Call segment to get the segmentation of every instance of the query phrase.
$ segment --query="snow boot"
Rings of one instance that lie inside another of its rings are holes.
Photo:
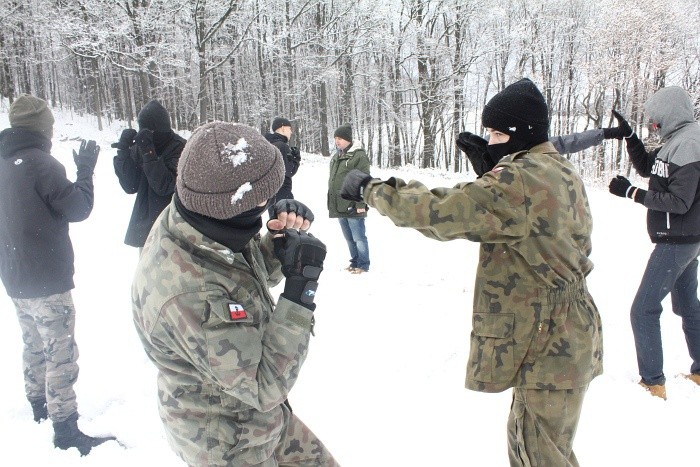
[[[693,382],[699,386],[700,386],[700,374],[697,374],[693,373],[691,374],[687,374],[683,375],[685,378]]]
[[[81,455],[84,456],[90,453],[91,449],[107,441],[116,440],[116,438],[111,436],[107,437],[93,437],[86,435],[80,431],[77,424],[78,414],[76,413],[64,421],[58,422],[53,422],[54,432],[54,446],[66,450],[72,447],[77,448]]]
[[[33,413],[33,417],[35,422],[40,423],[48,418],[47,403],[46,399],[39,399],[37,400],[29,400]]]
[[[641,386],[646,390],[653,396],[661,398],[664,400],[667,400],[665,385],[661,384],[662,385],[648,385],[641,381],[640,380],[639,385]]]

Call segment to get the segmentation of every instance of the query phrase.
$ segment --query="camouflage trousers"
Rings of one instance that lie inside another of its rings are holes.
[[[573,443],[587,386],[566,390],[546,390],[513,388],[513,401],[508,422],[508,448],[511,467],[547,467],[551,466],[568,467],[575,467],[579,465],[573,450]]]
[[[26,396],[30,401],[46,399],[49,417],[54,422],[60,422],[77,412],[76,396],[73,387],[77,379],[79,370],[77,365],[78,349],[74,338],[75,310],[70,291],[64,293],[33,299],[13,299],[22,332],[23,344],[23,366]]]

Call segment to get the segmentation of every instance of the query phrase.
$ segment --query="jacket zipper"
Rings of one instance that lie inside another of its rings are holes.
[[[667,220],[666,224],[667,230],[670,230],[671,226],[670,225],[670,214],[668,211],[666,215]]]

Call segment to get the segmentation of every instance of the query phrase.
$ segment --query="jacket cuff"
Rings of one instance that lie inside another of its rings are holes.
[[[647,192],[648,191],[640,188],[637,188],[634,197],[634,201],[640,204],[644,205],[644,200],[646,196]]]

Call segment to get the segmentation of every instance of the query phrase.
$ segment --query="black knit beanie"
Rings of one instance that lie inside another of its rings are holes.
[[[211,122],[201,126],[194,131],[185,146],[179,159],[176,182],[177,195],[186,209],[216,219],[229,219],[254,208],[259,204],[268,200],[278,191],[284,180],[285,166],[278,149],[270,143],[256,130],[246,125],[221,122]]]
[[[517,139],[525,143],[530,147],[548,140],[549,121],[547,104],[542,94],[533,82],[526,78],[516,81],[491,98],[484,108],[482,115],[482,125],[486,128],[492,128]]]
[[[168,111],[156,100],[151,100],[142,108],[138,115],[137,119],[140,129],[147,129],[160,132],[168,132],[171,130],[170,117]]]
[[[292,127],[291,123],[288,119],[281,117],[277,117],[272,121],[271,130],[274,132],[278,129],[285,126]]]
[[[342,125],[337,128],[334,133],[334,137],[338,137],[346,141],[351,142],[352,142],[352,129],[350,125],[346,124],[347,125]]]

